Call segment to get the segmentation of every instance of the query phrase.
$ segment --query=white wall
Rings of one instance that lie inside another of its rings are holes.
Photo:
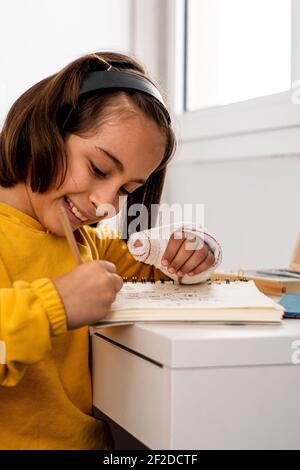
[[[98,50],[109,49],[120,50],[126,52],[130,50],[132,41],[131,32],[131,0],[5,0],[1,2],[0,25],[0,127],[6,113],[13,102],[20,94],[36,82],[45,77],[54,73],[65,64],[81,55]]]
[[[171,203],[179,202],[183,203],[203,203],[205,207],[204,224],[216,234],[223,244],[224,254],[223,268],[230,268],[287,266],[291,256],[292,248],[300,228],[300,156],[285,157],[244,159],[243,160],[206,163],[176,164],[176,157],[169,169],[166,190],[166,199]]]

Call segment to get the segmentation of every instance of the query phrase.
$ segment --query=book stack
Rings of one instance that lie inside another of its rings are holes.
[[[245,270],[222,272],[215,272],[212,276],[212,280],[228,280],[232,281],[237,280],[252,280],[260,291],[268,295],[279,296],[285,293],[295,294],[300,293],[300,273],[285,269],[261,269],[257,270]]]

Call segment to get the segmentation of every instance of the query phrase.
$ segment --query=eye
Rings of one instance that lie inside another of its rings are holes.
[[[105,178],[107,175],[104,173],[98,168],[95,165],[91,164],[91,171],[93,175],[99,178]],[[121,193],[127,196],[131,194],[129,191],[128,191],[122,186],[119,191]]]
[[[95,166],[96,165],[91,164],[91,170],[92,174],[96,176],[97,177],[104,177],[107,175],[100,170],[100,169]]]

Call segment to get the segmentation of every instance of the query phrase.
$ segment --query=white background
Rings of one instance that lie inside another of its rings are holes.
[[[1,4],[0,23],[0,63],[1,99],[0,122],[5,114],[12,102],[24,91],[32,85],[43,78],[54,73],[69,62],[83,54],[105,49],[112,49],[126,51],[130,50],[131,36],[131,17],[130,0],[3,0]],[[7,91],[5,101],[3,97],[3,89]]]

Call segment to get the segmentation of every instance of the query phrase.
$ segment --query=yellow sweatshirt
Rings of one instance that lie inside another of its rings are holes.
[[[49,234],[38,221],[6,204],[0,202],[0,340],[6,351],[6,364],[0,356],[0,449],[106,449],[112,446],[110,433],[105,423],[92,417],[91,381],[89,363],[89,339],[87,327],[67,331],[66,318],[62,302],[51,280],[75,267],[73,256],[65,238]],[[112,232],[108,227],[102,227],[99,239],[95,230],[87,226],[80,229],[78,246],[84,261],[103,259],[113,262],[121,276],[153,277],[157,279],[163,275],[159,270],[135,261],[123,240],[111,238]]]

